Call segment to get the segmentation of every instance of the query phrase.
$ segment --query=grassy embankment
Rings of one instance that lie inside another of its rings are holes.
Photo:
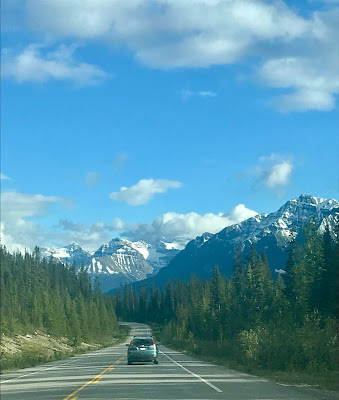
[[[162,333],[161,326],[151,323],[153,335],[162,343],[172,348],[193,356],[201,360],[226,367],[231,369],[265,378],[279,383],[293,386],[308,387],[335,391],[339,391],[339,376],[338,371],[312,371],[312,369],[302,371],[298,370],[276,371],[256,366],[245,365],[237,360],[231,359],[223,354],[225,351],[225,346],[222,348],[215,343],[205,342],[197,343],[195,340],[194,344],[189,340],[180,342],[168,340]],[[233,349],[232,353],[235,353]]]
[[[22,368],[32,367],[43,363],[67,358],[79,354],[118,344],[124,341],[129,332],[128,326],[120,326],[118,331],[112,337],[108,337],[99,341],[90,343],[82,342],[76,345],[71,344],[71,340],[66,337],[56,338],[40,331],[35,331],[34,333],[25,335],[18,335],[10,337],[3,334],[1,337],[1,360],[0,358],[1,373]]]

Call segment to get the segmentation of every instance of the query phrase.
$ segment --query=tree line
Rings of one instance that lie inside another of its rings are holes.
[[[322,235],[317,230],[314,222],[310,222],[305,225],[301,241],[292,240],[288,249],[288,257],[284,273],[279,274],[276,280],[272,279],[271,270],[265,253],[258,255],[253,246],[247,259],[243,262],[239,249],[235,252],[234,273],[230,279],[221,275],[216,265],[211,280],[200,281],[193,276],[189,282],[171,281],[161,289],[153,287],[149,293],[146,287],[141,287],[138,293],[135,288],[126,286],[115,295],[117,316],[123,319],[159,324],[162,340],[179,348],[187,349],[194,353],[219,356],[245,364],[275,370],[292,370],[333,371],[338,369],[338,309],[339,303],[338,292],[338,236],[334,237],[327,226]]]
[[[92,284],[86,271],[82,269],[76,273],[75,266],[66,266],[52,258],[41,258],[39,248],[36,247],[32,254],[27,252],[23,254],[19,252],[12,254],[0,245],[1,275],[1,332],[10,336],[21,333],[26,334],[38,329],[55,337],[66,337],[70,339],[70,344],[76,346],[82,341],[94,341],[99,342],[110,337],[118,330],[118,325],[115,310],[114,299],[101,294],[99,281],[96,281]]]

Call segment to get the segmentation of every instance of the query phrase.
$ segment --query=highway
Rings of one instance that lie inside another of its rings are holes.
[[[254,400],[271,400],[282,399],[291,400],[338,399],[337,394],[323,391],[292,387],[279,384],[264,379],[200,361],[192,357],[164,346],[159,345],[159,365],[147,363],[134,364],[128,367],[126,358],[127,348],[125,344],[130,342],[130,336],[125,343],[67,359],[48,363],[37,367],[24,369],[1,375],[1,400],[83,400],[87,399],[96,400],[109,399],[132,400],[150,400],[154,399],[165,400],[203,400],[207,399]],[[150,329],[145,324],[129,323],[131,327],[131,335],[151,333]]]

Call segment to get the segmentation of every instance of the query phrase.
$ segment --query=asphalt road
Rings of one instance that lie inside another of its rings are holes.
[[[1,400],[80,400],[91,399],[150,400],[154,399],[165,400],[173,399],[178,400],[226,399],[237,400],[274,400],[278,399],[295,400],[330,399],[339,398],[331,393],[284,386],[267,380],[197,360],[187,355],[161,345],[158,365],[147,363],[134,364],[128,367],[126,358],[127,348],[124,343],[116,346],[64,360],[49,363],[33,368],[29,368],[6,374],[1,375]],[[150,333],[150,329],[145,325],[130,322],[132,328],[131,335]]]

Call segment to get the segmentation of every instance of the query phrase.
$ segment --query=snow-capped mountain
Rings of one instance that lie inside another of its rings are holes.
[[[141,241],[132,242],[128,240],[119,238],[114,238],[109,242],[104,244],[97,250],[93,253],[88,252],[75,243],[61,248],[41,248],[40,251],[42,256],[47,258],[51,256],[65,263],[74,264],[79,268],[84,267],[91,277],[98,276],[101,286],[103,292],[110,289],[129,283],[144,279],[155,274],[171,260],[185,246],[180,242],[169,243],[162,240],[154,245]]]
[[[239,247],[245,259],[252,244],[259,253],[266,252],[272,271],[283,269],[287,258],[286,248],[292,237],[296,237],[301,231],[305,222],[313,218],[321,231],[325,229],[327,223],[334,233],[335,218],[339,217],[339,201],[332,199],[328,200],[304,194],[299,197],[291,200],[286,203],[277,211],[270,214],[263,214],[257,215],[237,224],[229,226],[216,234],[206,233],[191,241],[185,236],[177,237],[174,242],[167,241],[164,237],[154,244],[147,243],[141,240],[133,242],[125,239],[115,238],[104,244],[93,253],[88,252],[75,243],[58,249],[48,248],[41,248],[41,254],[46,257],[51,256],[67,263],[74,264],[78,267],[84,266],[92,277],[98,276],[104,292],[128,283],[144,280],[148,284],[161,284],[170,279],[176,279],[189,280],[192,273],[201,278],[209,278],[216,264],[224,275],[232,275],[235,248]]]
[[[235,244],[242,244],[242,248],[248,242],[253,244],[259,241],[266,236],[274,235],[279,246],[285,246],[291,241],[291,235],[296,236],[308,220],[313,219],[320,228],[324,229],[325,224],[328,223],[331,229],[334,229],[334,218],[339,212],[339,201],[332,199],[329,200],[311,196],[303,193],[300,197],[291,200],[286,203],[277,211],[270,214],[261,214],[248,219],[239,224],[234,225],[227,227],[223,230],[215,235],[217,240],[227,238]]]
[[[227,227],[215,235],[206,234],[191,241],[187,244],[185,249],[175,256],[166,267],[161,269],[157,275],[143,282],[148,285],[154,284],[161,285],[170,279],[189,280],[192,273],[201,278],[209,278],[216,264],[222,273],[228,276],[232,275],[234,260],[234,252],[236,247],[240,248],[243,257],[245,260],[252,244],[259,253],[266,252],[271,269],[273,273],[284,268],[287,257],[286,250],[289,242],[299,234],[307,221],[313,219],[322,232],[327,224],[334,235],[335,219],[339,217],[339,201],[332,199],[328,200],[304,194],[297,198],[289,201],[277,211],[270,214],[260,214],[239,223]]]
[[[91,258],[91,263],[88,267],[88,272],[93,273],[104,273],[113,274],[121,272],[127,275],[132,274],[137,280],[144,279],[143,275],[148,275],[156,273],[164,266],[180,251],[180,247],[175,243],[168,243],[161,241],[155,245],[150,244],[143,241],[132,242],[125,239],[115,238],[103,245],[95,252]],[[131,272],[130,269],[137,268]]]
[[[92,253],[88,251],[83,249],[78,243],[73,242],[69,245],[61,248],[57,248],[41,247],[40,252],[42,256],[47,258],[52,257],[57,259],[65,263],[71,263],[71,264],[75,263],[75,265],[79,267],[83,265],[87,265],[90,257],[91,257]]]

